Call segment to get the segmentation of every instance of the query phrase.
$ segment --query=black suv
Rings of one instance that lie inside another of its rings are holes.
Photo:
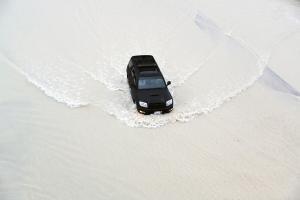
[[[167,84],[153,56],[149,55],[132,56],[127,67],[127,77],[133,102],[135,103],[138,111],[143,114],[150,114],[159,111],[162,113],[167,113],[173,110],[173,99],[167,87],[172,82],[168,81]]]

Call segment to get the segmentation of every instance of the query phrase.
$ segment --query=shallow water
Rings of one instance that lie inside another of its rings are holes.
[[[92,0],[84,1],[76,0],[71,4],[56,0],[44,2],[34,0],[26,1],[13,0],[2,4],[2,13],[0,17],[0,49],[3,59],[6,59],[31,82],[38,87],[48,96],[71,107],[78,107],[91,104],[97,106],[132,127],[156,127],[178,121],[188,121],[199,115],[209,112],[216,108],[248,87],[260,77],[268,61],[273,46],[285,36],[299,30],[298,8],[282,1],[260,1],[259,7],[253,2],[245,4],[232,0],[225,5],[217,1],[213,3],[206,1],[160,1],[142,2],[137,0],[119,1],[98,1]],[[154,55],[166,79],[173,81],[170,89],[174,97],[175,105],[174,111],[167,115],[156,115],[144,116],[137,113],[129,95],[129,91],[125,71],[128,62],[131,56],[138,54],[150,54]]]

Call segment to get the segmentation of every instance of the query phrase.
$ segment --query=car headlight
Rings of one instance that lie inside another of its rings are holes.
[[[170,100],[166,101],[166,106],[170,106],[173,102],[173,100],[171,98]]]
[[[145,102],[139,101],[139,105],[142,107],[143,107],[147,108],[148,106],[149,105]]]

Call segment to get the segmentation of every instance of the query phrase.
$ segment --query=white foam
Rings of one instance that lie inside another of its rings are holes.
[[[178,121],[186,122],[201,114],[210,112],[251,85],[261,76],[267,61],[252,48],[241,38],[229,31],[224,30],[211,19],[189,3],[177,0],[170,2],[164,0],[159,2],[159,7],[156,2],[141,2],[137,0],[117,2],[105,1],[97,2],[76,0],[70,4],[56,0],[45,2],[11,0],[8,4],[0,20],[0,51],[16,69],[26,76],[28,80],[41,89],[47,95],[71,107],[77,107],[90,104],[95,105],[132,127],[157,127]],[[174,97],[175,105],[173,113],[165,115],[155,115],[145,116],[138,114],[130,98],[125,69],[131,56],[137,54],[153,54],[157,61],[167,80],[172,80],[171,91]]]

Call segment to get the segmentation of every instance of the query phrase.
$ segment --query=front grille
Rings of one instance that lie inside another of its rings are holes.
[[[164,108],[165,106],[165,104],[163,103],[149,103],[149,108],[151,109],[155,109]]]

